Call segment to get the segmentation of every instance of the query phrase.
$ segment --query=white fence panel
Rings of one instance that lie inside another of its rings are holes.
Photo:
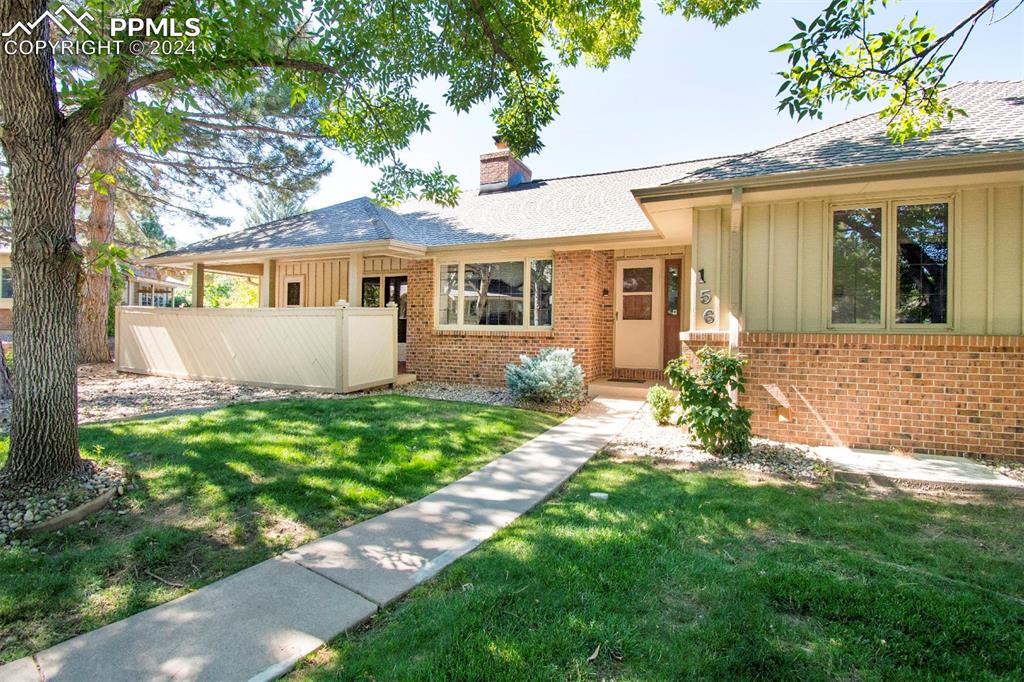
[[[397,373],[397,316],[393,310],[356,308],[165,309],[119,306],[116,339],[117,366],[120,371],[247,384],[341,392],[393,383]]]

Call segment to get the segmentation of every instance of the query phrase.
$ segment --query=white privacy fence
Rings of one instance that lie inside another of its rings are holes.
[[[309,389],[332,392],[347,392],[393,383],[397,377],[397,311],[393,308],[274,308],[240,309],[184,308],[173,309],[123,306],[117,308],[115,357],[118,371],[276,387]]]

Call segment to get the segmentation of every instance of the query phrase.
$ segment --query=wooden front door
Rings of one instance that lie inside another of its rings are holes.
[[[664,300],[663,259],[644,259],[640,260],[619,260],[616,265],[616,294],[614,344],[614,360],[616,368],[629,369],[658,369],[662,367],[662,331]]]

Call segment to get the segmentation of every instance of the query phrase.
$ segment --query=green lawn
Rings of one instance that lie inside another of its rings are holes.
[[[0,551],[0,662],[12,660],[165,601],[309,540],[414,500],[462,476],[559,422],[562,417],[523,410],[386,395],[347,400],[302,400],[246,404],[190,415],[82,426],[81,447],[91,458],[119,463],[132,474],[136,484],[124,500],[129,513],[105,512],[86,527],[78,526],[36,541],[36,556],[25,547]],[[0,443],[0,464],[6,457],[7,442]]]
[[[523,518],[352,635],[343,636],[310,658],[295,674],[299,679],[445,680],[896,679],[1021,679],[1024,674],[1024,526],[1020,501],[938,501],[897,494],[880,497],[854,487],[755,484],[731,472],[689,472],[599,459],[587,466],[558,497]],[[607,503],[589,498],[591,490],[611,493]]]

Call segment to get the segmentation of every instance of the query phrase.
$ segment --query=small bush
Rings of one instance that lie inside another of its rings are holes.
[[[670,418],[674,400],[672,392],[664,386],[658,385],[654,385],[649,390],[647,396],[647,403],[650,405],[653,417],[659,425],[664,425],[668,423]]]
[[[559,403],[582,400],[584,374],[582,368],[574,362],[575,350],[560,348],[544,348],[534,357],[520,355],[520,364],[511,363],[506,366],[506,377],[509,390],[517,399],[540,403]]]
[[[726,454],[746,452],[750,446],[750,410],[734,404],[730,397],[730,391],[744,392],[743,366],[745,362],[740,356],[731,354],[728,350],[716,351],[706,346],[696,353],[701,365],[699,372],[690,368],[689,363],[681,358],[671,361],[666,370],[671,385],[679,391],[683,412],[679,420],[680,425],[685,423],[692,435],[699,440],[706,450],[714,454]]]

